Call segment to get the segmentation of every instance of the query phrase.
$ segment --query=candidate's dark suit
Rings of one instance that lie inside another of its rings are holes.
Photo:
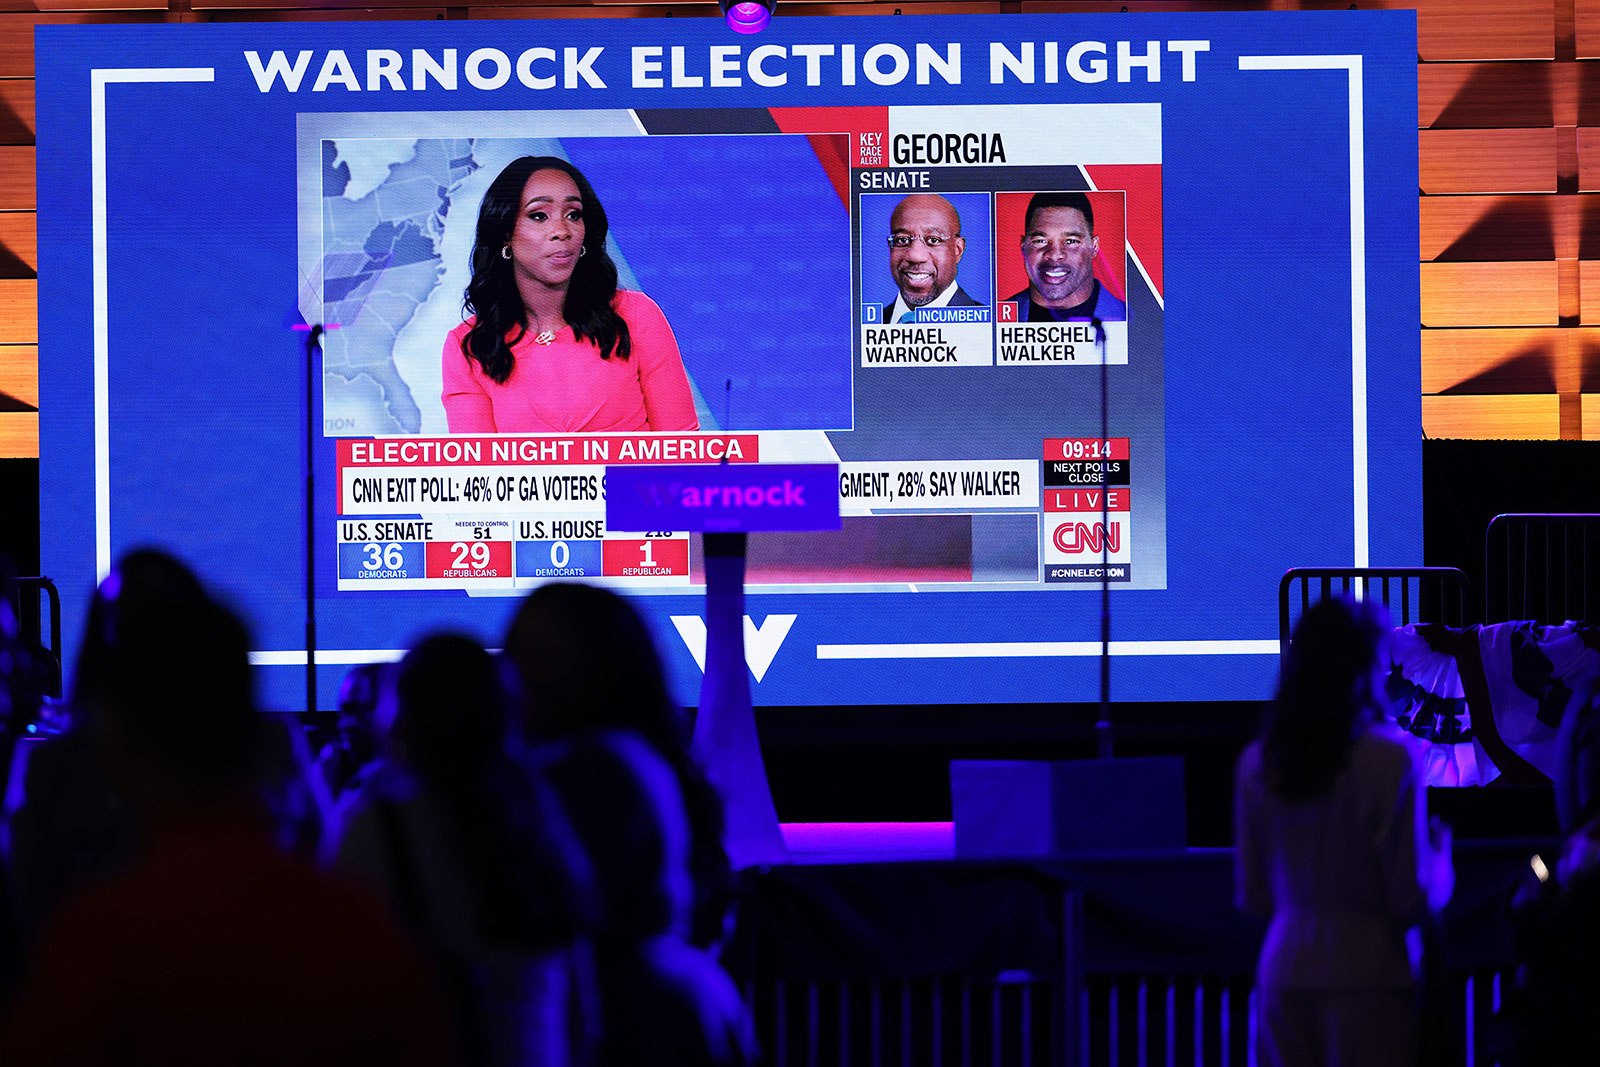
[[[945,306],[958,307],[968,307],[987,306],[973,298],[957,285],[951,298]],[[894,300],[883,306],[883,321],[888,324],[895,305]]]
[[[1095,284],[1095,295],[1091,299],[1093,310],[1082,318],[1106,321],[1126,321],[1127,314],[1125,302],[1117,298],[1096,279]],[[1007,302],[1014,302],[1018,304],[1018,321],[1025,322],[1034,321],[1030,289],[1026,289],[1008,298]],[[1046,315],[1037,321],[1049,321],[1050,316]]]

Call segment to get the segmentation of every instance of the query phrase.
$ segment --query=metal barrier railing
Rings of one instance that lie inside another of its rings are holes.
[[[826,1064],[830,1067],[934,1067],[1038,1067],[1082,1063],[1068,985],[1057,977],[1017,973],[984,979],[951,977],[766,979],[748,991],[759,1044],[772,1067]]]
[[[1485,621],[1525,620],[1555,625],[1568,620],[1594,620],[1600,608],[1600,513],[1513,513],[1497,515],[1488,525],[1485,536]]]
[[[1364,599],[1378,598],[1389,610],[1395,625],[1436,622],[1461,627],[1468,622],[1468,582],[1462,570],[1450,567],[1414,567],[1410,568],[1292,568],[1285,572],[1279,585],[1280,652],[1286,653],[1293,624],[1313,603],[1333,595],[1349,595]]]
[[[737,928],[722,957],[744,992],[767,1063],[774,1067],[1076,1067],[1081,1061],[1082,894],[1073,884],[1041,869],[1005,862],[887,864],[766,867],[746,872]]]
[[[55,583],[46,576],[17,577],[10,582],[9,597],[13,610],[22,628],[22,639],[30,642],[33,649],[47,654],[43,662],[44,672],[41,680],[45,696],[58,699],[63,695],[63,682],[61,628],[61,600]],[[43,639],[48,622],[49,643]]]
[[[759,1042],[774,1067],[819,1064],[835,1067],[1040,1067],[1065,1061],[1092,1067],[1255,1067],[1254,995],[1250,976],[1175,974],[1089,975],[1078,992],[1077,1027],[1064,1029],[1060,1004],[1067,991],[1059,980],[1018,975],[1013,981],[775,979],[751,991]],[[1459,1061],[1466,1067],[1486,1067],[1498,1063],[1505,1042],[1497,1033],[1506,970],[1464,970],[1451,974],[1447,995],[1460,1007]],[[1076,1040],[1077,1047],[1064,1057],[1063,1042]]]

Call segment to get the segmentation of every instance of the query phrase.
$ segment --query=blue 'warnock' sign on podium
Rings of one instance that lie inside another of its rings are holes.
[[[618,531],[666,530],[700,532],[737,532],[832,530],[841,528],[837,464],[614,466],[606,469],[606,527]]]

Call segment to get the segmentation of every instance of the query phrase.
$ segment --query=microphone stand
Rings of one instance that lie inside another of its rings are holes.
[[[725,847],[734,868],[790,861],[778,822],[756,730],[748,668],[744,650],[744,585],[747,537],[745,533],[705,533],[703,538],[706,585],[706,653],[700,701],[691,741],[691,751],[725,804]]]
[[[1102,472],[1101,491],[1102,506],[1100,543],[1102,556],[1100,620],[1101,647],[1099,681],[1100,714],[1096,724],[1097,757],[1102,759],[1114,758],[1114,731],[1110,697],[1111,665],[1109,648],[1111,631],[1111,610],[1109,576],[1109,479],[1106,475],[1107,457],[1102,455],[1100,459]],[[1097,451],[1103,451],[1109,436],[1109,382],[1105,330],[1101,320],[1096,317],[1091,320],[1095,329],[1096,343],[1100,356],[1100,442]]]
[[[305,609],[304,628],[307,657],[305,679],[305,711],[309,714],[317,711],[316,659],[315,510],[314,474],[316,441],[318,436],[315,416],[316,410],[318,362],[316,357],[325,327],[319,323],[311,325],[306,343],[306,434],[303,476],[305,500]]]

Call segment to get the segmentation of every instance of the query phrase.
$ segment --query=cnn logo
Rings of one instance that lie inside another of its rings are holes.
[[[1101,523],[1088,524],[1077,522],[1060,524],[1056,529],[1053,538],[1055,547],[1063,553],[1102,552],[1117,553],[1121,547],[1121,523],[1112,522],[1109,527]]]

